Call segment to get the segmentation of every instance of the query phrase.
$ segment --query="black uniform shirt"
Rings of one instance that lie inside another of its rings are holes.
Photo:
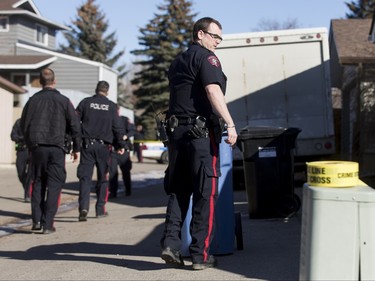
[[[133,137],[135,132],[135,128],[133,123],[131,123],[130,119],[128,117],[124,116],[120,116],[120,117],[122,128],[124,128],[124,134],[129,138]]]
[[[20,124],[20,120],[22,119],[17,119],[15,123],[12,128],[11,135],[11,140],[17,143],[19,143],[24,144],[25,140],[24,139],[24,134],[23,136],[22,130]]]
[[[116,104],[103,95],[97,94],[93,96],[83,99],[76,108],[76,110],[81,121],[82,133],[82,138],[87,139],[95,139],[102,140],[108,144],[112,144],[114,140],[122,143],[123,130],[121,126]],[[124,144],[119,146],[124,147]]]
[[[172,115],[188,117],[203,116],[207,118],[212,114],[212,107],[209,101],[204,87],[210,84],[219,84],[224,94],[226,89],[226,78],[222,70],[220,62],[213,52],[199,45],[194,43],[189,49],[178,56],[172,63],[169,70],[169,83],[170,91],[169,114]]]
[[[132,124],[130,120],[128,117],[124,116],[120,116],[120,121],[122,132],[122,134],[127,136],[127,138],[124,142],[125,144],[125,148],[130,149],[131,145],[130,138],[134,136],[135,132],[135,128],[133,122]],[[114,142],[117,142],[116,138]]]
[[[58,146],[64,149],[65,135],[68,130],[73,138],[73,150],[76,152],[80,151],[81,143],[80,124],[71,101],[57,90],[53,88],[46,87],[31,97],[26,104],[23,110],[21,118],[21,127],[24,134],[25,140],[28,146],[32,147],[36,145],[49,145]]]

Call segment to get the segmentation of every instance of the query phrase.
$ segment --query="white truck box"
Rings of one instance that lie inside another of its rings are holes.
[[[247,126],[261,126],[282,127],[286,128],[295,127],[302,130],[296,141],[295,155],[304,157],[329,155],[335,153],[335,141],[330,78],[328,36],[326,28],[309,28],[235,34],[227,34],[223,36],[224,39],[218,47],[216,53],[221,62],[223,70],[228,79],[226,95],[226,100],[239,134],[241,129]],[[238,150],[234,155],[234,160],[242,159],[242,155]]]

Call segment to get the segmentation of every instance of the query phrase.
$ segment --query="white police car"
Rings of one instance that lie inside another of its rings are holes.
[[[142,150],[142,154],[143,158],[147,159],[151,159],[155,160],[159,163],[164,164],[168,163],[168,153],[167,149],[161,141],[143,141],[141,144]]]

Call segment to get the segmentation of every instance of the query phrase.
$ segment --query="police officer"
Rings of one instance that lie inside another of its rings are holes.
[[[16,147],[16,166],[18,178],[22,185],[24,190],[24,202],[31,202],[31,186],[32,182],[31,179],[30,166],[29,151],[26,145],[22,131],[20,125],[20,119],[17,119],[12,129],[11,134],[11,140],[16,143],[15,149]]]
[[[191,255],[194,271],[216,266],[216,259],[209,254],[210,246],[214,233],[214,217],[215,205],[218,189],[218,178],[220,174],[219,144],[223,128],[222,124],[226,124],[228,138],[224,141],[232,146],[236,144],[237,136],[235,126],[227,107],[224,97],[226,85],[226,78],[222,71],[219,59],[215,56],[214,51],[221,41],[222,28],[220,23],[214,19],[206,17],[197,21],[193,28],[193,43],[188,50],[177,56],[170,66],[169,75],[170,96],[168,117],[169,131],[169,162],[164,181],[166,191],[169,195],[164,233],[161,242],[162,249],[161,258],[168,264],[183,266],[184,262],[180,254],[181,242],[181,228],[189,207],[190,198],[193,194],[192,220],[190,229],[192,240],[189,250]]]
[[[81,121],[82,137],[83,144],[80,161],[77,172],[80,183],[79,198],[79,221],[86,221],[90,203],[90,194],[92,183],[92,179],[94,166],[96,166],[98,179],[99,184],[96,187],[97,200],[95,205],[96,217],[99,218],[109,215],[105,208],[108,197],[108,186],[110,154],[113,142],[119,153],[123,154],[125,145],[124,141],[122,140],[124,133],[121,126],[116,104],[109,100],[107,97],[109,89],[109,84],[105,81],[98,81],[94,96],[83,99],[75,109]]]
[[[136,127],[134,135],[134,151],[139,163],[143,163],[142,146],[142,142],[144,141],[145,137],[145,133],[143,127],[143,125],[139,124]]]
[[[130,196],[132,191],[131,184],[131,175],[132,163],[130,155],[130,151],[134,149],[129,139],[134,136],[135,131],[134,124],[131,123],[128,117],[124,116],[120,116],[120,122],[124,132],[123,140],[125,141],[125,150],[124,154],[119,154],[113,150],[111,154],[111,164],[109,186],[110,184],[110,197],[113,198],[117,197],[118,185],[118,165],[122,173],[122,178],[124,183],[125,189],[125,195]]]
[[[80,125],[73,106],[69,99],[55,89],[56,84],[54,71],[49,68],[43,68],[40,74],[40,82],[43,87],[43,89],[31,97],[26,104],[22,113],[21,122],[21,126],[27,146],[31,152],[31,163],[33,182],[32,196],[31,201],[33,226],[31,230],[39,230],[43,229],[43,234],[49,234],[55,232],[54,221],[54,217],[57,212],[61,191],[66,179],[65,158],[64,144],[66,131],[70,131],[73,141],[73,162],[78,159],[81,142],[80,133]]]

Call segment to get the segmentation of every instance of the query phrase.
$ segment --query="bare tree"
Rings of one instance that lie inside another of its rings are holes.
[[[266,19],[264,18],[260,20],[257,26],[253,31],[266,31],[277,30],[288,29],[292,29],[300,27],[300,26],[297,19],[288,19],[283,22],[280,22],[276,20]]]

